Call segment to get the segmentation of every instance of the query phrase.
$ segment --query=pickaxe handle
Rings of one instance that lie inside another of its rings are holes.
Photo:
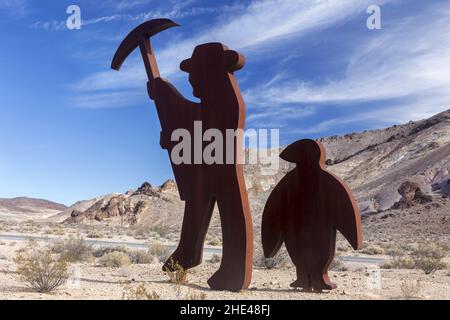
[[[150,87],[149,94],[150,92],[150,98],[154,100],[155,83],[155,79],[159,78],[160,76],[159,70],[151,43],[149,38],[143,37],[140,43],[140,49],[143,60],[148,78],[148,83]]]

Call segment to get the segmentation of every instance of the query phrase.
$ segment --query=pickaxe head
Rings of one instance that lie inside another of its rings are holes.
[[[126,59],[129,55],[134,49],[143,45],[143,40],[153,36],[158,33],[169,28],[174,27],[179,25],[169,19],[154,19],[146,22],[140,25],[130,32],[120,45],[114,56],[111,66],[112,69],[119,70]]]

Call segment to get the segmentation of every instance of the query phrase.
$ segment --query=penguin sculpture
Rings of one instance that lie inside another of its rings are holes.
[[[289,172],[277,185],[269,197],[264,209],[262,221],[262,240],[264,253],[267,258],[274,257],[284,242],[289,254],[297,270],[297,280],[291,284],[292,287],[315,291],[330,290],[337,287],[328,278],[328,269],[335,256],[336,230],[340,231],[356,251],[362,248],[362,239],[361,216],[351,191],[339,178],[326,170],[325,159],[325,150],[322,144],[316,141],[307,139],[298,141],[290,145],[281,153],[280,158],[296,164],[296,168]]]

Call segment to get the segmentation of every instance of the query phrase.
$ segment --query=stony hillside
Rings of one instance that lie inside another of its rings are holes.
[[[15,221],[22,221],[30,219],[32,220],[41,219],[45,219],[54,215],[64,210],[66,210],[66,206],[60,204],[45,200],[28,198],[24,197],[8,199],[0,199],[0,219]]]
[[[426,120],[390,127],[390,128],[319,139],[326,147],[328,168],[347,182],[354,192],[363,214],[379,213],[391,209],[400,209],[431,202],[435,199],[445,197],[450,193],[450,110]],[[82,201],[67,209],[57,217],[69,223],[92,221],[116,220],[122,224],[166,224],[179,229],[182,222],[184,203],[180,201],[173,181],[168,181],[163,186],[154,187],[146,183],[136,191],[132,190],[124,194],[113,194],[87,201]],[[267,198],[274,185],[292,168],[292,164],[280,160],[280,169],[274,174],[268,176],[260,165],[245,165],[245,176],[255,225],[259,225],[260,217]],[[215,229],[221,228],[216,212],[211,226]]]

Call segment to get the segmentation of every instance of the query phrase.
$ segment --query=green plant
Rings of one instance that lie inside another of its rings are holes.
[[[68,268],[68,262],[66,258],[62,256],[56,258],[47,250],[27,250],[17,254],[14,259],[17,266],[17,272],[21,280],[22,281],[33,290],[42,293],[47,293],[56,289],[65,283],[69,277]]]
[[[131,262],[128,255],[122,252],[115,251],[106,254],[100,258],[99,262],[101,266],[106,267],[118,268],[130,265],[132,263]]]
[[[153,290],[150,294],[147,290],[144,285],[145,284],[142,284],[135,288],[130,287],[126,288],[125,289],[122,296],[122,300],[160,300],[160,296],[154,291]]]

